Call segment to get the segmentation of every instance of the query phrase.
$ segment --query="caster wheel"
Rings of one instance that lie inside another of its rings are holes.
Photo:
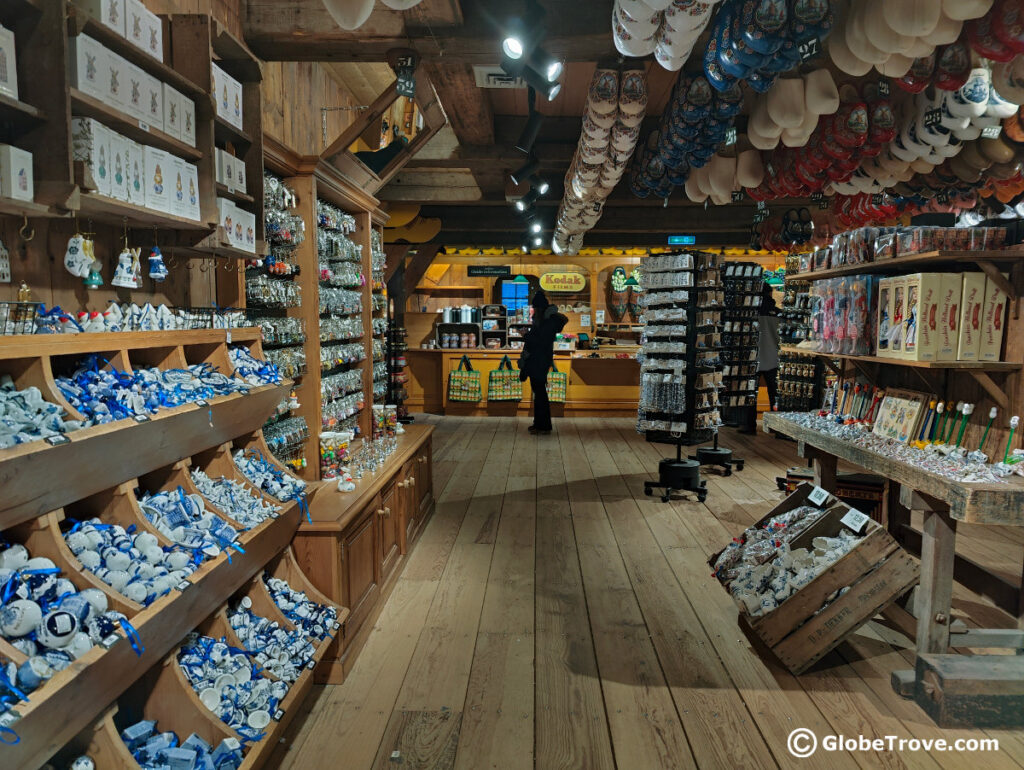
[[[666,494],[661,497],[661,502],[666,503],[670,501],[670,494]]]
[[[732,469],[730,468],[726,468],[723,473],[724,476],[731,476],[732,474]]]
[[[703,503],[706,501],[706,497],[707,497],[706,493],[698,493],[697,498],[698,502]]]
[[[645,487],[644,494],[645,492],[645,496],[652,496],[652,489],[648,487]]]
[[[782,479],[777,479],[777,487],[779,491],[785,491],[786,487],[786,482]]]
[[[744,463],[741,461],[736,464],[736,467],[738,471],[742,471],[744,468]]]

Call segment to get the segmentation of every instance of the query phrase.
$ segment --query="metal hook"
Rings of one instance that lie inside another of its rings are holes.
[[[205,273],[209,271],[208,259],[204,259],[200,261],[199,269],[201,273]]]
[[[30,242],[35,236],[34,228],[30,229],[27,215],[23,215],[23,225],[19,230],[19,234],[23,241]],[[26,231],[28,231],[29,235],[26,235]]]
[[[166,264],[168,268],[176,268],[179,264],[176,253],[172,252],[166,259]]]
[[[224,270],[229,273],[234,272],[235,269],[230,258],[225,258],[224,263]]]

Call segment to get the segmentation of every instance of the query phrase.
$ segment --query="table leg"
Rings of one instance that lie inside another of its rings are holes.
[[[917,593],[917,653],[948,653],[955,550],[956,523],[946,511],[926,510],[924,521],[921,560],[921,576],[920,587]]]
[[[837,456],[819,452],[815,452],[812,458],[814,477],[815,484],[832,493],[837,489]]]

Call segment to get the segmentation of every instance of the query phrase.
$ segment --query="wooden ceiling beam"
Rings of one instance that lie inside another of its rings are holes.
[[[384,248],[386,256],[385,275],[385,283],[390,281],[399,267],[402,265],[412,246],[404,244],[384,244]]]
[[[448,246],[454,247],[463,246],[498,247],[515,248],[521,245],[523,237],[522,231],[510,232],[506,230],[484,232],[448,230],[443,230],[438,237]],[[676,233],[670,231],[640,234],[591,232],[585,235],[584,242],[585,247],[667,247],[667,235]],[[693,248],[720,247],[745,247],[749,239],[742,232],[720,232],[699,234],[696,244]],[[550,248],[550,234],[545,234],[544,248]]]
[[[379,5],[364,26],[354,31],[341,30],[327,12],[321,0],[248,0],[244,26],[246,43],[263,60],[310,61],[385,61],[388,49],[412,46],[424,57],[494,65],[500,58],[498,39],[502,26],[520,7],[505,0],[475,0],[461,9],[461,20],[453,10],[459,6],[454,0],[427,0],[408,12],[391,11]],[[547,35],[543,45],[553,55],[568,61],[596,61],[616,54],[609,28],[613,0],[545,0]],[[430,3],[431,13],[421,9]]]
[[[416,252],[405,266],[404,280],[405,296],[411,295],[442,248],[441,243],[432,243],[419,245]]]
[[[477,145],[492,145],[494,141],[494,119],[489,98],[476,84],[471,66],[462,61],[443,59],[424,62],[424,68],[435,88],[456,135],[462,144]]]

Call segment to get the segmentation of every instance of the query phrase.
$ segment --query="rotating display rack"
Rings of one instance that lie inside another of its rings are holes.
[[[763,267],[753,262],[730,262],[725,265],[723,280],[725,303],[723,312],[722,341],[723,389],[720,396],[724,420],[732,424],[742,424],[751,407],[756,409],[758,386],[757,360],[759,335],[758,316],[760,312]]]

